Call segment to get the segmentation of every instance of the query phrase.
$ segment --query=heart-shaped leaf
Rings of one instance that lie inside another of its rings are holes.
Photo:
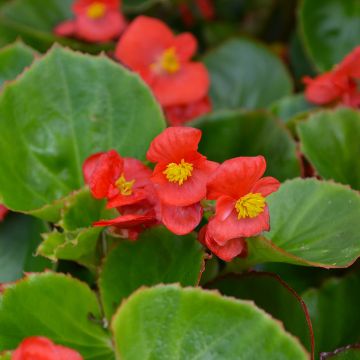
[[[319,175],[326,179],[331,179],[344,184],[348,184],[356,190],[360,190],[360,168],[359,164],[360,144],[359,138],[360,130],[360,112],[348,109],[340,109],[336,111],[324,111],[313,115],[306,121],[299,123],[297,128],[301,143],[301,150],[310,161],[315,168]]]
[[[308,355],[297,340],[285,332],[279,323],[271,318],[252,303],[219,296],[219,294],[194,288],[181,289],[177,286],[160,286],[153,288],[140,290],[131,296],[120,308],[114,318],[112,324],[118,356],[125,360],[133,360],[150,358],[157,359],[196,359],[200,360],[211,359],[236,359],[240,360],[257,359],[277,360],[282,359],[297,360],[308,359]]]
[[[44,223],[37,219],[32,218],[28,216],[17,214],[9,214],[3,222],[0,222],[0,283],[15,281],[23,276],[23,271],[30,272],[41,271],[47,268],[51,268],[51,263],[47,260],[40,256],[35,256],[36,249],[41,240],[41,233],[48,230]]]
[[[236,260],[236,263],[242,263],[252,265],[264,262],[283,262],[301,265],[329,268],[348,267],[360,256],[360,224],[359,220],[360,206],[360,194],[342,185],[313,179],[294,179],[284,183],[277,192],[270,195],[267,199],[269,207],[271,228],[270,232],[264,233],[262,237],[248,239],[248,257],[243,260]]]
[[[305,0],[301,2],[300,11],[300,21],[303,39],[305,45],[311,58],[317,67],[322,71],[330,70],[332,66],[340,62],[353,48],[359,44],[360,32],[360,2],[357,0]]]
[[[308,308],[312,320],[315,336],[316,354],[325,351],[333,351],[338,348],[353,343],[360,342],[360,330],[359,326],[360,320],[359,306],[360,300],[360,280],[359,273],[353,273],[343,278],[335,278],[327,280],[322,287],[318,289],[311,289],[305,292],[302,296]]]
[[[286,330],[299,338],[309,351],[314,352],[314,343],[312,326],[306,306],[300,296],[275,274],[256,272],[250,272],[239,275],[230,274],[213,281],[206,286],[211,289],[218,289],[223,295],[232,296],[244,300],[250,300],[254,301],[256,305],[264,310],[283,323]]]
[[[267,174],[274,176],[281,180],[299,176],[300,174],[300,167],[299,160],[296,153],[296,145],[290,134],[281,123],[272,116],[264,112],[225,111],[212,114],[190,124],[204,131],[200,145],[200,151],[206,155],[209,159],[221,162],[233,157],[242,156],[251,156],[264,155],[267,161]]]
[[[8,155],[0,162],[0,192],[6,206],[14,210],[25,212],[31,212],[47,220],[58,221],[60,216],[59,212],[66,200],[59,200],[83,186],[82,164],[86,157],[93,153],[114,148],[124,156],[143,158],[151,141],[164,127],[164,121],[160,108],[149,90],[138,77],[104,56],[94,57],[73,52],[56,47],[47,55],[37,62],[19,79],[6,87],[0,98],[0,132],[3,136],[0,145],[0,153]]]
[[[99,284],[102,301],[106,316],[110,319],[118,306],[123,300],[140,287],[145,285],[150,286],[162,283],[179,283],[184,286],[196,286],[199,280],[203,266],[204,256],[201,245],[192,234],[180,237],[161,227],[157,227],[147,231],[142,234],[137,241],[133,242],[124,240],[109,254],[105,260],[100,276]]]
[[[244,108],[249,109],[264,108],[282,97],[290,94],[292,89],[292,84],[291,79],[285,67],[278,58],[263,46],[249,40],[241,38],[237,38],[229,41],[212,51],[204,57],[204,61],[210,73],[211,79],[211,85],[210,94],[213,101],[214,109],[225,109]]]
[[[25,279],[7,288],[0,297],[0,351],[11,350],[15,349],[24,338],[31,336],[46,336],[58,344],[72,348],[80,352],[85,360],[114,360],[114,356],[110,338],[106,331],[101,327],[102,319],[98,301],[96,296],[87,285],[65,275],[50,273],[46,273],[39,275],[32,274]]]
[[[16,42],[1,49],[0,50],[0,88],[5,81],[14,79],[18,75],[28,66],[32,63],[35,55],[34,51],[19,41]]]

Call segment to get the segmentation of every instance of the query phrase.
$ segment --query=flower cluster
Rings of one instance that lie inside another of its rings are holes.
[[[169,127],[152,141],[147,154],[147,159],[155,164],[154,170],[150,170],[138,160],[130,158],[123,158],[114,150],[90,156],[85,162],[83,168],[84,177],[94,197],[98,199],[107,199],[107,207],[116,209],[121,215],[111,220],[96,221],[95,226],[112,226],[115,232],[124,237],[135,239],[143,229],[158,224],[162,224],[175,234],[184,235],[194,230],[201,223],[203,212],[202,201],[207,200],[216,201],[216,212],[207,225],[200,232],[199,240],[223,260],[228,261],[241,254],[245,249],[245,237],[254,236],[269,230],[269,214],[265,197],[277,190],[280,184],[277,180],[271,177],[262,177],[267,166],[264,157],[240,157],[229,160],[220,165],[209,160],[197,151],[201,136],[201,131],[190,127]]]
[[[139,16],[125,29],[127,24],[119,10],[120,0],[76,0],[73,6],[76,19],[65,22],[56,27],[55,33],[62,36],[74,36],[92,42],[102,42],[117,38],[123,33],[118,42],[115,53],[115,58],[129,68],[140,75],[149,86],[162,107],[166,117],[171,125],[176,126],[181,125],[212,110],[212,106],[208,95],[210,83],[208,71],[202,63],[191,61],[197,50],[197,40],[191,33],[183,33],[179,35],[174,35],[171,29],[161,20],[144,16]]]
[[[126,21],[123,15],[120,11],[120,0],[76,0],[73,5],[73,10],[75,17],[75,19],[61,23],[54,30],[57,35],[61,36],[74,37],[90,42],[106,42],[118,38],[124,30],[126,26]]]
[[[82,356],[77,352],[71,349],[62,346],[56,345],[48,339],[43,337],[29,337],[22,341],[18,348],[14,351],[12,355],[11,360],[32,360],[36,359],[40,360],[83,360]]]
[[[339,104],[355,108],[360,107],[360,91],[359,87],[360,73],[360,47],[356,47],[348,56],[347,55],[341,63],[334,67],[332,71],[324,73],[313,79],[305,76],[304,81],[306,85],[305,95],[308,101],[320,105],[335,104]]]

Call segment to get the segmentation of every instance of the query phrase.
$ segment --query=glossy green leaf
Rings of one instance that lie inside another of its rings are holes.
[[[313,115],[306,121],[300,122],[297,128],[301,143],[301,150],[310,161],[320,176],[326,179],[331,179],[344,184],[348,184],[356,190],[360,190],[360,168],[359,164],[360,144],[359,138],[360,130],[360,112],[348,109],[340,109],[336,111],[324,111]]]
[[[296,116],[303,114],[316,107],[315,105],[308,103],[303,94],[290,95],[292,96],[285,97],[274,103],[270,108],[271,112],[275,115],[285,123],[292,119]]]
[[[118,356],[123,360],[152,359],[160,360],[165,359],[235,359],[239,360],[258,359],[277,360],[282,359],[297,360],[308,359],[308,355],[296,339],[285,332],[281,325],[251,303],[220,296],[216,293],[194,288],[181,289],[177,286],[159,286],[154,288],[141,290],[132,295],[120,308],[113,320],[112,324]]]
[[[333,351],[338,348],[353,343],[360,342],[360,330],[359,326],[360,320],[359,306],[360,300],[360,278],[358,273],[353,273],[343,278],[336,278],[326,281],[320,289],[313,289],[309,290],[302,295],[303,299],[307,305],[312,320],[315,337],[316,353],[327,351]]]
[[[289,75],[285,67],[279,59],[262,45],[256,43],[246,39],[238,38],[229,41],[212,51],[207,55],[203,59],[210,73],[211,79],[211,84],[210,95],[213,101],[214,110],[225,109],[244,108],[248,109],[265,108],[275,101],[291,93],[292,87],[292,83]]]
[[[249,255],[245,260],[236,260],[236,262],[252,265],[264,262],[283,262],[301,265],[322,267],[326,268],[349,267],[360,255],[360,224],[359,220],[360,208],[360,194],[342,185],[313,179],[294,179],[284,183],[277,192],[270,195],[267,200],[269,206],[271,230],[260,237],[248,239]]]
[[[357,345],[349,345],[343,348],[338,349],[333,352],[327,353],[321,353],[320,360],[360,360],[360,344],[355,344]]]
[[[41,240],[41,233],[47,231],[45,224],[40,220],[27,216],[13,213],[8,215],[4,221],[0,223],[0,283],[4,283],[14,281],[22,277],[24,272],[32,272],[41,271],[52,266],[50,262],[40,256],[35,256],[36,249]]]
[[[133,242],[124,240],[109,254],[105,260],[100,276],[99,284],[102,301],[106,316],[110,319],[118,306],[123,300],[140,287],[145,285],[150,286],[162,283],[179,283],[185,286],[196,286],[199,280],[203,266],[204,256],[201,245],[192,234],[180,237],[161,227],[157,227],[147,231],[142,234],[137,241]]]
[[[360,31],[360,2],[356,0],[303,0],[300,7],[300,21],[303,39],[309,54],[315,64],[321,71],[330,70],[332,66],[338,63],[354,48],[359,45]]]
[[[296,152],[296,145],[290,134],[281,123],[272,116],[264,112],[222,111],[202,118],[190,125],[200,128],[203,133],[202,139],[200,145],[200,151],[205,154],[208,158],[215,161],[222,162],[230,158],[241,156],[252,156],[263,155],[267,161],[267,174],[274,176],[281,180],[298,176],[300,175],[300,164]]]
[[[0,8],[0,46],[13,42],[20,37],[28,44],[40,51],[46,51],[55,41],[77,49],[89,52],[99,52],[103,50],[111,48],[112,44],[87,44],[72,39],[57,37],[53,34],[53,29],[60,23],[73,17],[71,6],[74,0],[46,0],[46,7],[43,0],[14,0],[9,2]]]
[[[224,295],[233,297],[244,300],[252,300],[260,308],[264,310],[283,323],[286,330],[299,338],[309,351],[312,351],[312,346],[313,336],[311,322],[305,305],[299,295],[277,276],[269,273],[253,272],[237,275],[231,274],[220,278],[208,284],[207,288],[219,290]]]
[[[86,157],[93,153],[114,148],[124,156],[143,158],[151,141],[164,127],[164,120],[159,107],[149,90],[138,77],[104,56],[94,57],[73,52],[56,47],[47,55],[37,62],[19,79],[6,87],[0,98],[0,131],[2,138],[0,145],[0,153],[7,154],[0,164],[0,191],[6,206],[14,210],[26,212],[37,210],[35,214],[48,220],[59,221],[59,212],[66,200],[59,200],[83,186],[82,164]]]
[[[1,49],[0,50],[0,86],[2,86],[5,81],[12,80],[22,72],[28,66],[32,63],[35,55],[35,53],[33,50],[22,43],[18,41]]]
[[[87,285],[70,277],[60,274],[47,273],[39,275],[29,275],[26,279],[8,287],[0,297],[0,351],[15,349],[24,338],[31,336],[45,336],[57,343],[72,348],[80,352],[86,360],[115,360],[109,335],[101,326],[102,317],[97,298]]]

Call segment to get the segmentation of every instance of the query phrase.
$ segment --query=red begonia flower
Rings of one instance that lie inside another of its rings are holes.
[[[213,20],[215,16],[215,10],[214,5],[212,0],[196,0],[197,7],[198,7],[203,18],[207,20]]]
[[[204,226],[200,231],[198,237],[199,241],[205,246],[213,253],[223,260],[229,262],[234,258],[247,251],[247,246],[246,242],[244,238],[237,238],[228,240],[224,245],[220,245],[212,238],[210,233],[207,230],[207,226]]]
[[[189,206],[181,207],[177,206],[169,205],[162,203],[161,206],[161,219],[163,223],[169,230],[178,235],[184,235],[189,233],[193,231],[199,224],[202,218],[203,210],[199,202]]]
[[[22,341],[22,342],[12,355],[11,359],[14,360],[75,360],[83,360],[82,356],[77,352],[71,349],[62,346],[56,345],[48,339],[43,337],[29,337]]]
[[[83,166],[83,172],[85,181],[89,186],[92,194],[96,199],[108,198],[107,208],[113,208],[131,204],[138,202],[146,198],[146,194],[145,187],[151,185],[150,178],[151,174],[151,170],[149,169],[138,160],[130,158],[122,158],[114,149],[107,152],[95,154],[86,159]]]
[[[269,214],[265,197],[278,189],[280,185],[279,181],[271,177],[267,177],[261,178],[265,171],[266,167],[266,160],[261,156],[256,157],[240,157],[228,160],[219,166],[208,183],[208,198],[212,200],[217,200],[216,205],[216,211],[215,215],[209,222],[207,230],[215,242],[219,245],[224,245],[228,240],[243,237],[250,237],[269,230]]]
[[[160,201],[168,205],[181,206],[188,206],[200,202],[206,195],[206,185],[210,175],[214,172],[218,165],[216,162],[209,161],[197,151],[199,142],[201,137],[201,131],[190,127],[169,127],[153,140],[147,153],[148,160],[157,164],[156,165],[151,179],[155,185]]]
[[[180,126],[194,119],[211,111],[212,107],[210,99],[207,95],[205,98],[195,102],[187,104],[170,106],[164,108],[165,115],[167,119],[171,126]]]
[[[175,36],[167,25],[160,20],[143,16],[139,16],[130,25],[119,41],[115,53],[115,57],[127,66],[141,75],[151,88],[162,106],[169,106],[189,103],[201,100],[207,95],[209,87],[209,78],[208,71],[202,63],[195,62],[191,62],[190,59],[196,51],[197,47],[197,43],[195,37],[189,33],[185,33]]]
[[[0,221],[3,221],[9,210],[4,206],[0,204]]]
[[[122,14],[119,9],[121,4],[119,0],[76,0],[73,5],[73,10],[75,14],[75,19],[72,21],[67,21],[58,25],[55,29],[55,34],[62,36],[73,36],[91,42],[104,42],[109,41],[120,36],[126,26],[126,22]]]

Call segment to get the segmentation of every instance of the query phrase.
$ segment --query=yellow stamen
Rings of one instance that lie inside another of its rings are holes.
[[[115,184],[119,190],[121,194],[125,196],[129,196],[132,195],[132,188],[136,180],[128,181],[125,179],[124,174],[122,174]]]
[[[183,158],[179,164],[174,163],[170,163],[168,164],[166,170],[162,173],[167,176],[166,177],[169,182],[177,183],[181,186],[190,177],[191,177],[193,169],[193,164],[185,162]]]
[[[249,193],[238,200],[235,205],[235,208],[238,214],[238,219],[253,218],[257,216],[263,212],[265,207],[265,198],[259,193]]]
[[[180,63],[176,54],[175,48],[172,47],[165,50],[158,61],[151,65],[151,68],[156,71],[161,72],[166,72],[170,74],[174,74],[180,70]]]
[[[94,2],[94,3],[90,5],[87,9],[87,16],[92,19],[97,19],[101,18],[105,15],[106,9],[106,5],[100,2]]]

